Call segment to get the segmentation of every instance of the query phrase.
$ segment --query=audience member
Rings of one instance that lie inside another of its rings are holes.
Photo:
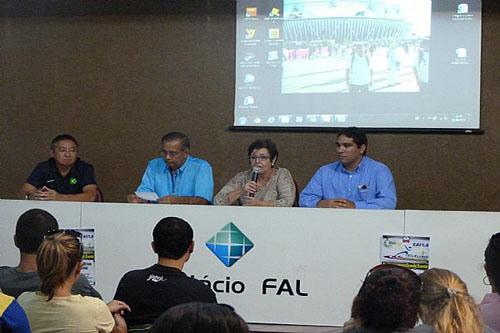
[[[276,162],[278,157],[278,151],[275,144],[271,140],[267,139],[265,140],[257,140],[250,144],[248,148],[248,156],[251,169],[239,173],[230,180],[220,191],[214,198],[214,204],[219,205],[269,206],[277,206],[282,207],[291,206],[295,203],[296,188],[292,177],[290,173],[287,169],[276,166]],[[251,176],[257,175],[257,180]]]
[[[75,201],[90,202],[95,200],[97,188],[95,178],[93,166],[79,159],[78,154],[79,144],[73,136],[66,134],[62,134],[54,138],[51,143],[51,158],[47,161],[39,163],[33,171],[26,182],[21,189],[22,194],[26,199],[41,200],[70,201]]]
[[[420,289],[421,283],[417,274],[410,270],[399,266],[391,265],[377,265],[369,271],[358,293],[353,302],[351,312],[351,320],[345,324],[343,332],[355,333],[396,332],[404,332],[413,328],[417,321],[420,298]]]
[[[40,290],[41,281],[37,271],[37,250],[44,238],[44,236],[48,231],[58,229],[58,224],[55,218],[49,213],[41,209],[32,209],[23,213],[19,218],[16,225],[16,230],[14,238],[15,246],[20,250],[20,261],[17,267],[3,266],[0,267],[0,288],[5,293],[16,298],[22,293],[26,291],[36,291]],[[80,294],[84,296],[91,296],[101,298],[100,294],[92,287],[84,276],[80,275],[73,286],[72,292],[75,294]]]
[[[231,309],[227,306],[216,304],[211,304],[194,302],[178,305],[171,308],[158,318],[151,329],[149,333],[250,333],[249,328],[243,319]]]
[[[201,205],[208,204],[212,202],[214,184],[211,165],[206,161],[189,155],[190,145],[188,137],[182,133],[176,132],[172,132],[165,135],[161,140],[162,145],[161,152],[163,156],[154,159],[150,161],[144,174],[141,183],[135,192],[154,192],[159,198],[158,202],[166,204],[184,204]],[[134,194],[128,196],[128,202],[142,203],[147,201]]]
[[[130,310],[124,302],[112,301],[107,305],[97,298],[71,294],[71,289],[80,274],[82,265],[83,246],[81,242],[81,234],[73,230],[56,230],[44,239],[37,252],[37,264],[40,277],[42,282],[40,292],[25,292],[19,296],[18,301],[27,314],[32,332],[127,332],[127,328],[122,316],[124,310]]]
[[[486,325],[499,332],[500,332],[500,253],[500,233],[492,234],[484,254],[485,258],[485,268],[488,279],[491,285],[492,292],[485,295],[480,305],[480,309],[483,318]]]
[[[464,282],[454,273],[448,270],[436,268],[431,268],[420,275],[422,282],[422,293],[420,309],[420,315],[423,325],[416,328],[414,332],[445,333],[474,333],[493,332],[483,325],[479,309],[470,295]]]
[[[123,301],[130,306],[132,312],[124,314],[127,325],[132,326],[151,324],[164,312],[175,305],[196,301],[211,303],[216,303],[216,297],[213,291],[202,282],[186,275],[182,270],[194,249],[193,230],[187,222],[177,217],[168,217],[159,221],[153,231],[152,249],[158,256],[158,263],[146,269],[130,271],[123,276],[119,283],[114,299]]]
[[[391,172],[387,166],[366,156],[368,142],[364,131],[355,127],[350,127],[342,130],[338,133],[336,141],[336,150],[339,161],[325,165],[319,169],[301,193],[299,203],[301,207],[342,208],[387,209],[394,209],[396,205],[396,191],[394,182]]]
[[[0,332],[25,333],[31,333],[28,320],[24,311],[13,297],[4,294],[0,292]]]

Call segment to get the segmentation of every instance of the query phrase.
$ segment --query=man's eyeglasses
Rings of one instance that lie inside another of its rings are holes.
[[[70,236],[77,240],[79,248],[79,258],[83,257],[84,251],[83,243],[82,241],[83,237],[81,233],[76,230],[72,229],[54,229],[47,232],[44,238],[46,238],[53,235],[62,233]]]
[[[163,149],[161,149],[160,152],[161,153],[165,156],[169,156],[173,158],[175,158],[179,156],[182,152],[182,151],[180,152],[170,151]]]
[[[269,155],[265,156],[267,155],[262,155],[260,156],[250,156],[249,159],[251,162],[264,161],[271,158],[270,157]]]

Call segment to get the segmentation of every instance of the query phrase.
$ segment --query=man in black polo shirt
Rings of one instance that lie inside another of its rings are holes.
[[[153,231],[153,240],[151,244],[154,252],[158,254],[158,263],[146,269],[130,271],[123,276],[119,283],[114,299],[123,301],[130,306],[131,312],[124,315],[128,327],[140,325],[151,324],[166,310],[176,305],[193,302],[217,303],[216,297],[213,291],[204,283],[194,278],[188,276],[182,272],[185,263],[189,259],[194,247],[193,230],[187,222],[177,217],[168,217],[159,221]]]
[[[66,134],[62,134],[53,139],[51,145],[51,158],[47,161],[39,163],[33,171],[26,182],[22,187],[21,192],[26,199],[41,200],[70,201],[94,201],[96,196],[96,184],[93,166],[83,161],[78,158],[78,143],[73,136]]]

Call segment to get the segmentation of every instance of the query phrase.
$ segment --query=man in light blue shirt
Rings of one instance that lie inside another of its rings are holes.
[[[387,166],[366,156],[367,140],[365,133],[356,127],[348,127],[338,133],[336,143],[336,150],[339,161],[322,166],[316,173],[301,193],[299,203],[300,207],[341,208],[382,209],[394,209],[396,205],[396,193],[395,184],[391,172]]]
[[[189,155],[190,144],[188,137],[181,133],[177,132],[170,132],[161,139],[162,145],[161,152],[163,156],[150,161],[144,174],[141,183],[135,192],[155,192],[159,198],[158,202],[168,204],[184,204],[201,205],[212,203],[214,185],[211,165],[206,161]],[[134,194],[128,195],[128,201],[137,203],[146,201]]]

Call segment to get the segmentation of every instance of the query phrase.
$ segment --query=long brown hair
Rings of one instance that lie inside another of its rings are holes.
[[[484,332],[484,326],[482,322],[479,310],[473,299],[469,294],[465,283],[454,273],[444,269],[432,268],[420,275],[423,285],[420,310],[420,314],[423,322],[432,326],[435,333],[480,333]]]
[[[41,281],[41,292],[48,296],[48,302],[53,298],[55,289],[63,284],[70,276],[76,265],[81,262],[82,252],[81,242],[75,236],[68,234],[64,231],[62,231],[46,237],[40,246],[37,252],[37,263],[38,271]]]

